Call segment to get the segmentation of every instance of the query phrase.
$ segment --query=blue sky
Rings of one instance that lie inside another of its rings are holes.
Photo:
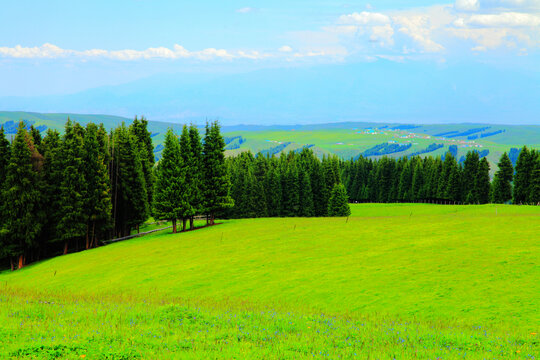
[[[401,67],[404,77],[410,69],[425,65],[443,83],[451,84],[456,68],[462,69],[460,76],[474,78],[479,66],[487,69],[488,75],[481,78],[485,85],[474,86],[474,94],[463,92],[463,96],[473,96],[479,99],[490,97],[490,92],[496,92],[498,102],[510,99],[503,109],[519,112],[525,108],[527,124],[540,120],[537,104],[517,101],[515,92],[522,87],[540,98],[540,85],[535,84],[540,78],[540,0],[457,0],[453,2],[384,0],[380,1],[341,1],[300,0],[278,1],[167,1],[163,0],[71,1],[58,0],[42,1],[19,0],[3,3],[0,28],[0,97],[28,97],[73,94],[90,89],[131,83],[144,78],[164,79],[169,75],[190,74],[190,81],[196,81],[197,77],[241,75],[279,69],[299,69],[334,66],[360,69],[378,61],[392,69],[393,75]],[[385,103],[400,102],[394,89],[408,90],[399,83],[401,77],[398,72],[395,83],[390,83],[392,97],[383,98],[377,103],[383,110]],[[50,110],[33,106],[27,100],[28,108],[10,110]],[[123,107],[122,116],[142,110]],[[466,101],[471,110],[484,104]],[[83,111],[108,111],[97,106]],[[431,83],[420,79],[428,92]],[[338,91],[327,96],[348,96]],[[445,90],[438,101],[444,104]],[[377,111],[369,113],[376,121]],[[158,81],[150,83],[159,90]],[[430,116],[437,122],[437,113]]]

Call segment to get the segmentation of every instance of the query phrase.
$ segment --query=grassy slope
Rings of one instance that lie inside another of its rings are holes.
[[[468,351],[470,356],[482,358],[494,351],[502,352],[504,359],[538,352],[537,332],[540,321],[538,310],[540,209],[536,207],[498,206],[360,205],[354,205],[352,218],[306,219],[302,218],[233,220],[219,226],[184,234],[172,235],[166,232],[42,262],[18,272],[0,274],[0,281],[6,294],[0,297],[6,305],[0,316],[15,330],[19,321],[35,323],[68,336],[81,333],[88,337],[91,331],[113,331],[102,326],[110,323],[120,328],[112,340],[127,351],[125,336],[139,336],[140,329],[161,334],[186,311],[194,318],[213,319],[202,323],[194,320],[169,334],[167,340],[138,338],[143,354],[162,354],[151,345],[160,341],[172,346],[187,338],[200,350],[205,349],[215,356],[221,353],[216,338],[239,335],[239,324],[258,339],[255,349],[239,339],[221,346],[233,353],[242,350],[263,357],[278,350],[295,358],[287,349],[299,345],[307,355],[321,351],[337,351],[344,355],[397,351],[400,357],[441,355],[445,358],[461,357]],[[15,341],[9,331],[10,349],[26,348],[42,330],[27,330],[21,341]],[[366,324],[360,338],[362,343],[372,343],[371,347],[352,345],[336,349],[336,344],[358,335],[360,323]],[[394,333],[400,325],[410,344],[404,348]],[[57,297],[64,307],[47,307],[42,300]],[[281,330],[284,336],[270,341],[268,331]],[[90,328],[79,329],[75,322],[92,321]],[[144,297],[158,303],[147,307],[140,302]],[[179,309],[168,310],[171,302],[183,304]],[[129,327],[135,317],[142,328]],[[59,344],[49,337],[44,338],[49,345]],[[346,318],[333,318],[333,314],[346,314]],[[103,295],[112,297],[110,301],[99,300]],[[67,328],[58,328],[62,323],[69,323]],[[111,308],[118,312],[107,316]]]
[[[86,293],[144,292],[157,289],[163,294],[187,297],[231,297],[269,303],[279,302],[294,303],[327,311],[380,312],[434,319],[458,317],[465,320],[482,322],[499,320],[526,327],[539,318],[532,300],[540,291],[537,263],[539,252],[540,208],[502,206],[488,206],[472,207],[434,206],[356,205],[351,219],[318,218],[233,220],[217,227],[175,236],[163,233],[50,260],[31,266],[23,271],[1,276],[0,281],[25,287]],[[522,304],[518,309],[514,306],[517,301]]]

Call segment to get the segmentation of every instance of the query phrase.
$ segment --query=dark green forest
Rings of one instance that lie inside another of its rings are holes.
[[[208,226],[217,218],[350,216],[349,202],[418,202],[442,204],[484,204],[489,203],[540,204],[540,152],[522,147],[515,166],[505,152],[500,159],[494,178],[490,180],[488,160],[475,151],[468,152],[463,162],[458,162],[450,151],[442,158],[413,156],[396,159],[387,157],[343,160],[334,156],[319,158],[308,148],[275,156],[269,154],[244,152],[234,157],[225,158],[225,142],[217,122],[207,123],[203,139],[195,125],[184,126],[180,135],[168,129],[161,158],[156,164],[147,120],[136,118],[130,126],[122,124],[108,133],[103,125],[89,123],[84,127],[68,119],[63,135],[49,128],[43,137],[40,131],[21,122],[14,137],[8,140],[0,126],[0,262],[15,269],[43,258],[96,247],[104,240],[127,236],[150,218],[171,221],[176,233],[179,220],[181,231],[193,229],[195,216],[206,216]]]

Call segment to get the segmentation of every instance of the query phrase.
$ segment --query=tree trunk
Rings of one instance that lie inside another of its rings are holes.
[[[92,232],[90,247],[93,248],[95,246],[94,243],[95,242],[97,243],[95,236],[95,221],[93,221]]]
[[[190,218],[190,230],[193,230],[194,226],[194,218],[192,215]]]
[[[68,252],[68,241],[65,241],[64,245],[64,249],[63,253],[65,256]]]
[[[184,232],[186,231],[187,223],[187,218],[182,218],[183,226],[182,231]]]
[[[24,255],[20,255],[19,258],[19,260],[18,269],[22,269],[24,266]]]
[[[211,214],[210,219],[210,225],[214,225],[214,214]]]
[[[208,227],[209,223],[209,215],[206,215],[206,224]]]
[[[175,219],[172,220],[173,228],[173,232],[174,234],[177,233],[176,224],[177,220]]]
[[[89,225],[87,222],[86,238],[86,240],[85,249],[88,250],[90,245],[89,240]]]
[[[10,258],[11,271],[14,271],[14,264],[13,259],[10,255],[9,259]]]

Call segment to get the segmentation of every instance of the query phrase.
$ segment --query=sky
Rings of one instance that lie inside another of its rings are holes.
[[[407,94],[407,87],[400,83],[411,69],[426,68],[431,76],[456,91],[456,85],[452,83],[457,71],[468,89],[458,89],[463,99],[473,97],[480,101],[466,101],[458,114],[475,113],[482,107],[491,114],[484,100],[496,93],[496,110],[515,111],[516,116],[500,118],[501,122],[540,123],[539,107],[534,100],[537,94],[540,103],[540,0],[457,0],[453,3],[424,0],[334,1],[309,0],[267,1],[238,0],[220,1],[111,0],[76,1],[54,0],[44,1],[18,0],[3,3],[0,25],[0,98],[11,99],[19,108],[0,109],[7,110],[114,112],[119,115],[130,115],[147,109],[123,105],[121,110],[92,102],[94,107],[79,108],[57,101],[54,109],[42,105],[47,96],[60,97],[87,91],[130,84],[146,79],[162,79],[144,83],[158,90],[167,86],[167,77],[185,79],[184,88],[201,78],[241,76],[248,83],[253,83],[265,71],[272,73],[281,68],[281,76],[314,68],[366,69],[380,61],[377,72],[385,78],[385,65],[395,79],[379,79],[388,85],[391,95],[376,100],[380,110],[368,113],[371,120],[389,116],[384,111],[386,104],[400,103],[399,91]],[[212,116],[223,116],[234,122],[246,120],[239,109],[221,112],[211,104]],[[204,110],[200,108],[154,113],[160,119],[174,120],[174,114],[189,112],[204,117]],[[431,82],[422,77],[422,70],[416,70],[420,81],[413,86],[421,93],[435,91]],[[305,101],[289,111],[290,120],[307,121],[300,116],[310,102]],[[434,107],[423,117],[435,122],[452,121],[452,116],[441,117]],[[436,101],[449,110],[453,104],[445,103],[446,89]],[[257,86],[237,91],[239,97],[250,91],[266,91]],[[348,93],[328,91],[328,96],[349,99]],[[272,122],[271,110],[261,104],[261,109],[269,112],[264,121]],[[226,82],[220,81],[217,91],[228,92]],[[528,92],[522,101],[515,93],[521,90]],[[477,69],[484,69],[486,73],[476,81]],[[312,80],[305,80],[306,89],[314,85]],[[380,84],[378,79],[370,77],[374,87]],[[324,117],[311,117],[311,121],[325,121]],[[331,99],[328,104],[337,104],[339,99]],[[358,109],[358,118],[363,118],[362,109]],[[220,110],[230,105],[220,102]]]

